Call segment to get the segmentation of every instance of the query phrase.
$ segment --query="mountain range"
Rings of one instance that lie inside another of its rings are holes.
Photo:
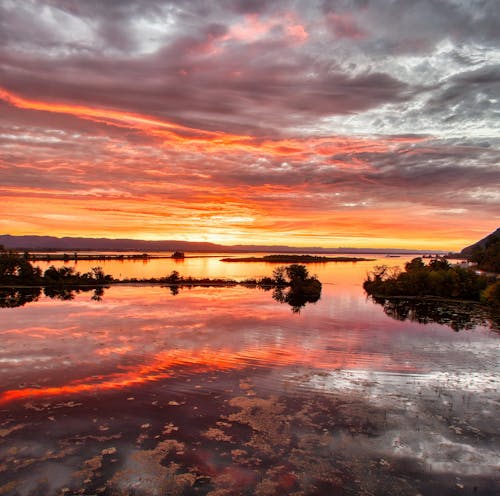
[[[14,236],[6,234],[0,236],[0,243],[5,249],[37,251],[119,251],[156,252],[175,251],[212,253],[216,252],[233,253],[257,252],[292,253],[323,253],[327,254],[344,253],[377,253],[404,254],[422,254],[429,253],[429,250],[390,249],[338,247],[340,248],[305,247],[300,248],[283,245],[224,245],[206,242],[194,242],[178,240],[166,240],[156,241],[129,239],[94,238],[74,237],[32,236]],[[446,253],[441,251],[431,251],[435,253]]]

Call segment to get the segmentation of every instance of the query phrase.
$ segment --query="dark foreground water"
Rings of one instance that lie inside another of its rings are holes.
[[[92,293],[81,293],[66,301],[41,295],[34,301],[15,308],[0,308],[0,495],[254,495],[497,495],[500,481],[499,335],[487,317],[468,318],[469,309],[439,307],[431,312],[410,306],[378,305],[366,299],[360,288],[360,267],[337,265],[338,284],[325,284],[320,302],[303,307],[299,314],[273,300],[271,292],[242,288],[197,288],[173,295],[168,288],[149,286],[112,287],[92,300]]]

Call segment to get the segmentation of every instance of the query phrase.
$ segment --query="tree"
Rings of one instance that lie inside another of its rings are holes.
[[[308,271],[305,265],[293,264],[286,267],[277,267],[273,272],[274,280],[273,278],[274,286],[273,298],[280,303],[287,303],[291,306],[294,313],[298,313],[303,306],[307,303],[312,303],[320,300],[322,286],[319,280],[315,277],[309,277]],[[288,281],[284,278],[286,274]]]
[[[443,270],[446,271],[450,269],[451,269],[451,265],[448,260],[447,260],[443,258],[435,258],[430,261],[429,265],[429,269],[430,269],[434,271],[439,271]]]
[[[285,270],[291,284],[297,283],[306,280],[309,276],[307,268],[303,265],[297,264],[294,264],[287,266]]]
[[[418,257],[413,259],[405,264],[405,270],[408,272],[412,272],[419,271],[425,269],[425,264],[422,259],[422,258]]]
[[[93,279],[97,282],[101,284],[110,282],[113,280],[112,276],[108,275],[105,274],[103,269],[101,268],[103,267],[93,267],[91,270],[91,275]]]
[[[281,266],[279,266],[274,269],[273,274],[274,283],[278,286],[282,286],[286,285],[286,281],[285,277],[286,273],[285,267]]]
[[[481,301],[491,306],[496,308],[500,308],[500,280],[488,286],[482,293],[481,296]]]
[[[31,263],[22,256],[15,252],[9,251],[0,251],[0,281],[7,283],[15,282],[32,284],[39,282],[41,275],[41,270],[37,267],[33,267]]]
[[[173,270],[170,275],[165,278],[165,281],[172,284],[178,284],[181,280],[181,278],[179,272],[175,270]]]
[[[17,254],[9,251],[5,251],[0,254],[0,277],[5,278],[12,277],[17,275],[17,269],[19,265],[19,258]]]
[[[74,268],[70,267],[64,267],[56,268],[55,266],[51,266],[45,270],[44,274],[44,278],[48,282],[54,283],[57,282],[62,282],[71,278],[75,276],[79,277],[79,274],[76,274]]]
[[[34,283],[38,282],[41,278],[42,272],[39,267],[33,267],[30,263],[25,260],[23,260],[18,269],[18,275],[21,280],[25,282],[29,282]]]

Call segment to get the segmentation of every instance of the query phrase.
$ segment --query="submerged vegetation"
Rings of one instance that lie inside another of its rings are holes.
[[[383,265],[375,267],[374,271],[368,275],[363,285],[366,292],[371,295],[378,297],[436,297],[440,298],[479,301],[492,306],[500,306],[500,283],[493,278],[478,273],[470,268],[465,268],[458,266],[452,266],[446,259],[433,259],[427,266],[420,257],[406,263],[404,272],[397,268],[389,268]]]

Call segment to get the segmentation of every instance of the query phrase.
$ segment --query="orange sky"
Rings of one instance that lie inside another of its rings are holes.
[[[94,31],[84,19],[94,15],[98,24],[114,12],[72,11],[51,5],[41,14],[39,31],[31,32],[26,7],[5,8],[4,17],[12,19],[0,57],[0,68],[5,76],[0,82],[0,182],[2,234],[71,236],[208,241],[224,244],[283,244],[300,247],[383,247],[458,250],[499,227],[499,146],[488,111],[474,107],[474,127],[467,131],[466,114],[450,120],[438,103],[450,91],[462,91],[461,107],[468,105],[467,87],[458,88],[451,63],[440,65],[440,31],[429,33],[426,59],[434,68],[427,78],[450,79],[440,90],[422,89],[419,72],[402,76],[400,68],[421,57],[414,43],[384,59],[368,42],[381,37],[403,43],[394,32],[377,31],[372,10],[333,11],[322,17],[313,9],[240,12],[222,12],[217,1],[212,5],[219,24],[200,21],[198,29],[173,14],[171,30],[161,35],[151,17],[139,28],[128,9],[134,2],[125,1],[119,14],[128,28],[119,34]],[[80,46],[69,40],[58,15],[73,23],[75,39],[82,39]],[[340,54],[348,54],[355,70],[341,61]],[[333,48],[327,54],[322,48],[326,43]],[[363,65],[369,55],[372,66]],[[99,51],[90,56],[85,50]]]

